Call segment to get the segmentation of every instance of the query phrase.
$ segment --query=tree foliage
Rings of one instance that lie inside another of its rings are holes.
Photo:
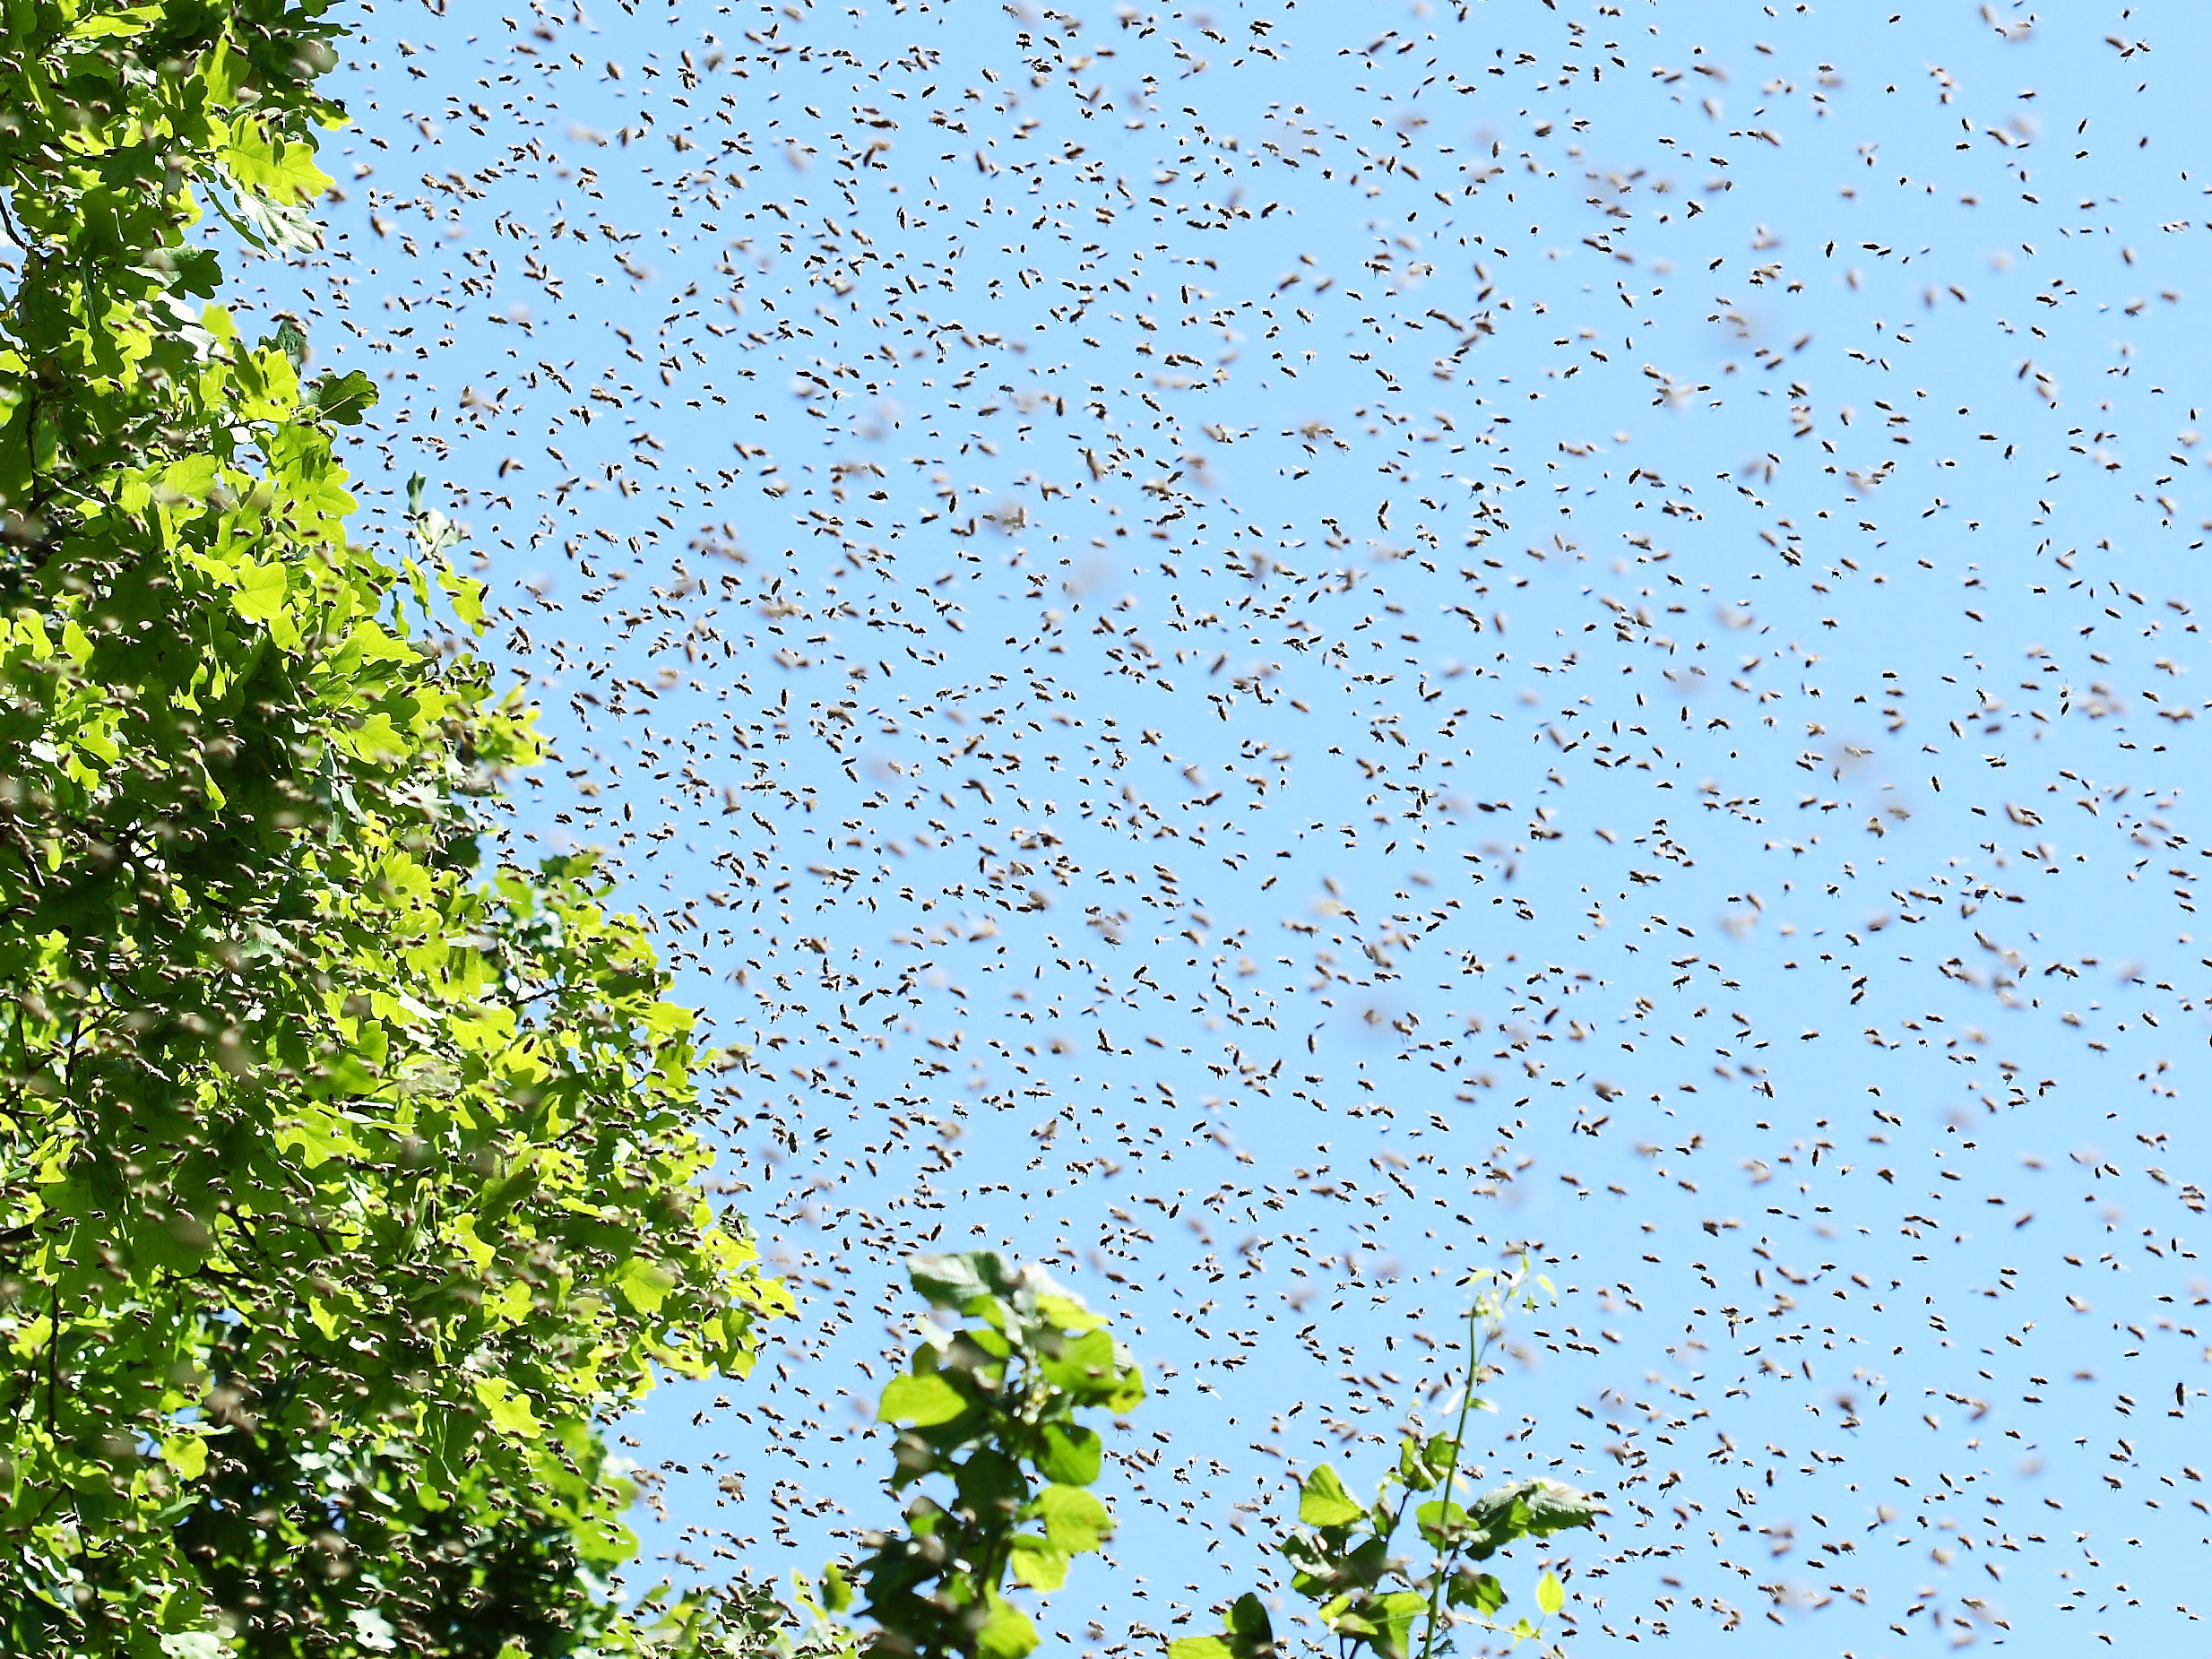
[[[961,1655],[963,1659],[1024,1659],[1040,1639],[1028,1616],[1004,1594],[1009,1580],[1041,1593],[1062,1586],[1073,1558],[1097,1551],[1114,1528],[1107,1506],[1088,1490],[1102,1471],[1103,1441],[1076,1413],[1089,1407],[1123,1413],[1145,1397],[1143,1373],[1099,1317],[1034,1265],[1012,1272],[996,1253],[915,1257],[910,1277],[937,1313],[955,1313],[973,1322],[951,1329],[929,1324],[905,1374],[885,1388],[877,1415],[899,1426],[892,1493],[910,1491],[903,1531],[872,1534],[860,1573],[864,1614],[880,1627],[873,1647],[892,1655]],[[834,1578],[828,1598],[835,1608],[847,1594]]]
[[[1008,1588],[1060,1589],[1074,1557],[1097,1550],[1114,1531],[1108,1507],[1087,1490],[1102,1474],[1105,1446],[1080,1412],[1128,1413],[1145,1397],[1142,1374],[1102,1319],[1036,1265],[1014,1271],[994,1252],[912,1257],[909,1276],[933,1310],[909,1366],[881,1395],[878,1420],[898,1426],[891,1494],[908,1493],[903,1530],[866,1534],[867,1555],[857,1568],[861,1629],[834,1618],[853,1605],[854,1588],[842,1564],[826,1570],[819,1601],[802,1599],[804,1637],[761,1629],[759,1651],[848,1656],[859,1649],[905,1659],[1027,1659],[1040,1637]],[[1471,1413],[1492,1408],[1475,1392],[1499,1373],[1490,1359],[1512,1310],[1549,1288],[1523,1261],[1509,1272],[1474,1274],[1463,1374],[1447,1432],[1410,1426],[1371,1503],[1353,1498],[1332,1465],[1318,1465],[1300,1482],[1297,1516],[1274,1543],[1292,1583],[1347,1659],[1368,1648],[1373,1659],[1442,1659],[1464,1628],[1516,1645],[1546,1637],[1546,1621],[1565,1608],[1565,1586],[1549,1570],[1537,1579],[1535,1617],[1501,1618],[1508,1595],[1497,1576],[1475,1567],[1514,1543],[1593,1525],[1599,1508],[1589,1495],[1546,1478],[1515,1482],[1476,1494],[1466,1458]],[[1223,1633],[1171,1641],[1167,1659],[1272,1659],[1282,1649],[1266,1602],[1248,1592],[1224,1611]],[[1410,1515],[1420,1558],[1394,1553]],[[969,1321],[955,1327],[936,1322],[947,1312]]]
[[[670,1370],[742,1372],[782,1293],[700,1191],[711,1153],[694,1135],[693,1028],[638,922],[609,910],[608,884],[582,856],[523,868],[497,857],[485,801],[540,749],[528,713],[439,616],[480,625],[480,591],[446,563],[454,528],[418,513],[412,549],[388,557],[347,540],[352,500],[333,438],[374,399],[365,376],[311,376],[296,324],[250,342],[214,297],[219,262],[194,230],[212,209],[247,242],[278,252],[313,241],[316,131],[343,119],[314,83],[335,61],[330,0],[7,0],[0,69],[0,225],[15,246],[0,305],[0,1646],[12,1653],[551,1654],[644,1640],[599,1590],[635,1546],[621,1520],[632,1495],[592,1426]],[[706,1618],[685,1603],[667,1610],[670,1636]]]
[[[1455,1651],[1455,1633],[1461,1626],[1505,1637],[1509,1645],[1543,1637],[1544,1621],[1565,1607],[1564,1585],[1547,1570],[1534,1590],[1540,1616],[1503,1619],[1508,1593],[1497,1575],[1474,1566],[1516,1542],[1593,1525],[1598,1508],[1587,1494],[1547,1478],[1527,1479],[1475,1494],[1465,1460],[1471,1413],[1493,1408],[1475,1392],[1499,1373],[1488,1360],[1515,1305],[1534,1306],[1534,1287],[1550,1290],[1524,1260],[1508,1273],[1478,1272],[1468,1317],[1466,1362],[1451,1430],[1423,1433],[1417,1423],[1400,1437],[1397,1465],[1385,1474],[1371,1502],[1354,1499],[1333,1466],[1321,1464],[1301,1481],[1297,1521],[1275,1546],[1292,1570],[1292,1588],[1314,1604],[1317,1616],[1349,1659],[1365,1646],[1376,1659],[1430,1659]],[[1274,1643],[1266,1608],[1249,1594],[1228,1610],[1222,1636],[1183,1638],[1171,1645],[1171,1659],[1259,1659]],[[1413,1556],[1394,1553],[1410,1513],[1418,1543]]]

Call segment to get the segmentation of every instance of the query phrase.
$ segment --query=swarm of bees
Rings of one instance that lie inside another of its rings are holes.
[[[2189,1643],[2207,1511],[2191,1419],[2207,1411],[2201,1080],[2212,957],[2196,934],[2206,730],[2191,695],[2211,491],[2196,482],[2210,380],[2187,302],[2206,185],[2164,134],[2206,72],[2201,32],[2104,9],[1452,4],[983,6],[548,3],[528,13],[379,6],[343,73],[357,129],[330,138],[333,234],[319,258],[258,268],[265,309],[312,313],[325,356],[380,378],[358,486],[393,535],[410,471],[437,478],[500,601],[484,646],[538,704],[559,756],[512,803],[515,842],[609,846],[721,1041],[756,1045],[709,1083],[727,1201],[748,1212],[805,1307],[747,1385],[672,1386],[626,1434],[657,1485],[655,1548],[691,1573],[815,1567],[890,1510],[871,1403],[914,1328],[897,1288],[907,1252],[990,1245],[1050,1262],[1133,1333],[1155,1394],[1116,1442],[1123,1534],[1054,1605],[1084,1652],[1145,1655],[1283,1568],[1269,1549],[1291,1475],[1326,1456],[1356,1471],[1426,1410],[1465,1272],[1525,1242],[1560,1296],[1519,1325],[1485,1446],[1491,1471],[1603,1490],[1606,1525],[1557,1540],[1575,1648],[1731,1629],[1810,1654]]]

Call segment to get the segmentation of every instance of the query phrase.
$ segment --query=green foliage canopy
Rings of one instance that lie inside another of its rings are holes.
[[[6,0],[0,59],[0,226],[16,250],[0,270],[0,1646],[15,1653],[557,1653],[642,1640],[596,1589],[635,1546],[620,1520],[630,1497],[592,1427],[670,1370],[741,1372],[783,1294],[699,1189],[711,1154],[693,1134],[694,1027],[636,920],[609,910],[607,884],[581,856],[525,868],[492,858],[485,799],[540,751],[529,715],[440,617],[480,626],[480,590],[446,563],[452,527],[419,514],[412,551],[391,561],[346,539],[352,502],[333,436],[374,400],[365,376],[311,376],[295,324],[252,342],[217,303],[217,256],[191,234],[210,209],[271,253],[312,245],[317,131],[344,119],[314,83],[336,60],[331,0]]]
[[[1034,1265],[1015,1271],[991,1251],[913,1257],[909,1276],[938,1316],[958,1315],[970,1322],[952,1328],[929,1323],[906,1373],[887,1385],[877,1408],[880,1420],[900,1425],[891,1491],[909,1495],[903,1531],[873,1534],[859,1572],[874,1652],[927,1659],[1024,1659],[1040,1640],[1029,1616],[1005,1594],[1008,1580],[1041,1593],[1061,1587],[1074,1557],[1097,1551],[1114,1528],[1107,1506],[1089,1490],[1102,1470],[1103,1441],[1077,1414],[1087,1408],[1126,1413],[1145,1397],[1143,1373],[1099,1317]],[[838,1573],[825,1586],[831,1609],[841,1610],[851,1594]]]
[[[1453,1652],[1461,1628],[1503,1638],[1508,1646],[1545,1638],[1544,1620],[1563,1611],[1568,1597],[1561,1579],[1546,1570],[1535,1586],[1539,1618],[1500,1618],[1508,1596],[1499,1577],[1473,1567],[1516,1542],[1594,1525],[1600,1509],[1592,1496],[1543,1477],[1511,1482],[1460,1500],[1461,1484],[1473,1485],[1465,1463],[1471,1412],[1495,1409],[1474,1392],[1499,1373],[1488,1361],[1514,1306],[1534,1307],[1536,1291],[1551,1289],[1524,1260],[1509,1271],[1475,1273],[1465,1345],[1466,1363],[1451,1430],[1423,1433],[1417,1424],[1400,1436],[1397,1465],[1384,1476],[1371,1502],[1355,1499],[1332,1465],[1319,1465],[1300,1481],[1297,1521],[1275,1544],[1292,1571],[1292,1589],[1307,1599],[1346,1659],[1366,1648],[1375,1659],[1436,1659]],[[1180,1638],[1170,1644],[1170,1659],[1266,1659],[1276,1647],[1266,1609],[1249,1594],[1226,1610],[1223,1635]],[[1395,1552],[1409,1513],[1425,1560]]]

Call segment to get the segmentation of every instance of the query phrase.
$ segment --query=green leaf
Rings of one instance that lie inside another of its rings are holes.
[[[166,1437],[161,1443],[161,1456],[168,1465],[186,1479],[196,1480],[204,1473],[208,1457],[208,1443],[202,1435],[189,1433]]]
[[[350,427],[359,423],[378,401],[377,389],[366,373],[358,369],[341,376],[325,372],[314,385],[313,402],[318,413],[334,424]]]
[[[641,1314],[651,1315],[658,1313],[670,1292],[678,1282],[676,1274],[664,1264],[638,1256],[626,1262],[616,1278],[616,1285],[633,1309]]]
[[[1323,1609],[1323,1617],[1333,1631],[1365,1640],[1382,1659],[1405,1659],[1413,1621],[1426,1611],[1426,1598],[1416,1591],[1402,1590],[1378,1594],[1358,1591]]]
[[[1465,1531],[1469,1513],[1459,1503],[1439,1500],[1420,1505],[1415,1511],[1417,1526],[1422,1538],[1433,1547],[1439,1547]]]
[[[1372,1644],[1386,1659],[1401,1659],[1409,1650],[1409,1639],[1413,1620],[1426,1611],[1426,1597],[1413,1591],[1394,1591],[1375,1598],[1377,1630]]]
[[[1039,1591],[1053,1591],[1064,1586],[1071,1557],[1045,1539],[1017,1534],[1011,1542],[1010,1570],[1017,1582]]]
[[[1525,1483],[1522,1499],[1528,1510],[1530,1535],[1542,1537],[1565,1529],[1594,1525],[1598,1505],[1592,1496],[1558,1482],[1541,1479]]]
[[[967,1412],[970,1401],[940,1374],[931,1373],[894,1378],[886,1388],[877,1409],[877,1421],[888,1422],[908,1421],[922,1428],[950,1421]]]
[[[1043,1287],[1035,1291],[1033,1300],[1038,1318],[1054,1328],[1079,1333],[1103,1328],[1109,1321],[1085,1306],[1081,1299],[1053,1285],[1046,1279]],[[1032,1273],[1042,1277],[1039,1270],[1033,1268]]]
[[[1507,1603],[1508,1596],[1501,1581],[1496,1576],[1461,1566],[1455,1570],[1447,1590],[1447,1599],[1451,1605],[1472,1607],[1483,1618],[1492,1617]]]
[[[1097,1496],[1080,1487],[1056,1484],[1046,1487],[1033,1507],[1044,1524],[1047,1537],[1054,1546],[1072,1555],[1095,1551],[1115,1529],[1110,1511]]]
[[[270,138],[251,121],[239,123],[232,143],[223,152],[223,162],[242,190],[270,198],[274,203],[289,205],[311,201],[331,185],[331,179],[315,163],[312,144]]]
[[[1146,1397],[1146,1387],[1141,1368],[1132,1363],[1123,1366],[1113,1387],[1098,1402],[1112,1413],[1125,1413],[1132,1410]]]
[[[1534,1479],[1495,1489],[1480,1496],[1469,1507],[1466,1551],[1471,1559],[1480,1560],[1523,1536],[1541,1538],[1562,1530],[1594,1525],[1597,1508],[1594,1498],[1562,1483],[1542,1479]]]
[[[293,319],[284,316],[263,344],[273,347],[281,353],[296,375],[304,367],[308,350],[308,343],[306,334]]]
[[[1564,1586],[1555,1574],[1546,1570],[1537,1584],[1536,1597],[1539,1607],[1547,1615],[1558,1613],[1564,1605],[1566,1598]]]
[[[163,471],[162,483],[166,489],[180,496],[196,500],[204,497],[212,487],[219,472],[219,462],[212,454],[194,454],[181,457],[170,462]]]
[[[1177,1638],[1170,1643],[1168,1648],[1169,1659],[1236,1659],[1235,1654],[1229,1642],[1221,1637],[1203,1636]]]
[[[68,38],[73,39],[126,38],[145,33],[161,20],[165,8],[159,4],[140,4],[84,18],[69,28]]]
[[[954,1473],[961,1507],[985,1525],[998,1529],[1007,1524],[1029,1501],[1030,1485],[1018,1459],[1006,1452],[989,1446],[975,1450]]]
[[[1014,1350],[1011,1344],[1001,1333],[988,1327],[961,1329],[942,1347],[939,1370],[962,1374],[972,1381],[979,1392],[994,1392],[1005,1379],[1006,1361]],[[985,1298],[982,1307],[997,1307],[996,1298]]]
[[[1002,1259],[996,1252],[978,1251],[943,1255],[919,1255],[910,1257],[907,1265],[912,1287],[936,1307],[965,1312],[979,1299],[1004,1293],[1011,1285]]]
[[[1398,1469],[1399,1477],[1408,1489],[1417,1492],[1430,1490],[1438,1484],[1439,1477],[1428,1465],[1422,1454],[1421,1443],[1416,1438],[1407,1437],[1401,1439]]]
[[[472,1386],[475,1395],[483,1404],[494,1426],[506,1436],[535,1440],[541,1432],[530,1399],[518,1391],[513,1382],[502,1375],[476,1378]]]
[[[1024,1659],[1040,1643],[1033,1624],[1021,1610],[995,1594],[989,1598],[989,1611],[976,1637],[977,1659]]]
[[[1274,1651],[1275,1640],[1266,1606],[1255,1593],[1246,1592],[1231,1605],[1223,1617],[1232,1659],[1265,1659]]]
[[[543,1169],[535,1160],[519,1164],[484,1188],[478,1204],[479,1214],[486,1222],[495,1222],[534,1194],[543,1181]],[[636,1287],[637,1292],[649,1297],[652,1293],[650,1282],[643,1282]],[[626,1265],[622,1278],[628,1280],[631,1268],[638,1265],[634,1262]],[[626,1297],[629,1295],[631,1287],[625,1283]],[[639,1305],[633,1298],[632,1306]]]
[[[249,565],[242,571],[238,585],[232,593],[232,605],[238,614],[249,620],[267,623],[282,613],[288,584],[287,573],[281,565]]]
[[[1352,1524],[1366,1513],[1365,1506],[1352,1499],[1331,1465],[1323,1464],[1301,1482],[1298,1514],[1300,1523],[1318,1527],[1336,1527]]]
[[[1102,1328],[1065,1341],[1043,1358],[1041,1369],[1050,1381],[1070,1395],[1078,1404],[1102,1404],[1117,1412],[1128,1409],[1144,1397],[1141,1374],[1127,1365],[1110,1335]]]
[[[1054,1344],[1047,1350],[1041,1369],[1055,1385],[1072,1393],[1084,1394],[1102,1386],[1114,1371],[1114,1344],[1109,1333],[1098,1329]]]
[[[1046,1450],[1038,1466],[1049,1481],[1067,1485],[1087,1486],[1098,1478],[1102,1467],[1102,1441],[1097,1432],[1083,1426],[1047,1422],[1041,1431]]]

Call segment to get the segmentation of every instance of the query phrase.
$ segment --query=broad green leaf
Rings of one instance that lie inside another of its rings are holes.
[[[1033,1623],[1022,1611],[995,1594],[990,1597],[989,1611],[975,1641],[978,1659],[1024,1659],[1038,1646],[1039,1638]]]
[[[282,611],[288,585],[287,574],[281,565],[251,565],[246,567],[232,595],[232,605],[238,614],[251,621],[269,622]]]
[[[1102,1328],[1108,1322],[1103,1317],[1090,1309],[1078,1297],[1055,1291],[1043,1291],[1037,1295],[1035,1300],[1039,1317],[1056,1328],[1067,1331],[1084,1332]]]
[[[1047,1536],[1054,1546],[1072,1555],[1095,1551],[1114,1530],[1112,1519],[1104,1503],[1097,1496],[1077,1486],[1050,1485],[1039,1495],[1034,1507],[1045,1527]]]
[[[1426,1463],[1420,1440],[1410,1437],[1401,1439],[1398,1469],[1399,1477],[1409,1490],[1418,1492],[1430,1490],[1439,1483],[1439,1475]]]
[[[1528,1509],[1531,1535],[1541,1537],[1563,1530],[1594,1525],[1597,1510],[1596,1501],[1592,1496],[1558,1482],[1543,1479],[1526,1482],[1522,1498]]]
[[[616,1283],[625,1299],[636,1312],[648,1315],[657,1314],[678,1281],[677,1274],[662,1263],[640,1257],[629,1259],[618,1275]]]
[[[1596,1500],[1576,1489],[1549,1480],[1534,1479],[1494,1489],[1479,1496],[1468,1507],[1466,1553],[1472,1560],[1482,1560],[1521,1536],[1542,1538],[1559,1531],[1594,1524]]]
[[[886,1388],[877,1410],[877,1421],[888,1422],[906,1421],[923,1428],[950,1421],[968,1410],[969,1401],[941,1375],[931,1374],[894,1377]]]
[[[1275,1644],[1271,1620],[1266,1605],[1257,1594],[1247,1591],[1225,1611],[1224,1620],[1233,1659],[1265,1659],[1274,1652]]]
[[[1366,1512],[1366,1507],[1351,1498],[1332,1466],[1324,1463],[1301,1482],[1297,1517],[1305,1525],[1319,1527],[1344,1526],[1360,1519]]]
[[[159,4],[142,4],[87,17],[77,22],[68,31],[68,38],[74,39],[127,38],[145,33],[160,21],[165,8]]]
[[[177,495],[195,499],[204,497],[212,486],[218,474],[219,463],[213,454],[195,454],[175,460],[164,471],[162,480],[164,488]]]
[[[1043,1360],[1041,1369],[1048,1378],[1082,1404],[1107,1404],[1110,1409],[1124,1410],[1142,1397],[1141,1378],[1136,1380],[1134,1397],[1130,1396],[1131,1376],[1125,1374],[1122,1358],[1110,1335],[1101,1328],[1063,1342]]]
[[[315,165],[310,145],[267,137],[257,123],[250,120],[238,123],[231,143],[223,153],[223,161],[242,189],[269,197],[274,203],[289,205],[310,201],[331,185],[331,179]]]
[[[185,1478],[196,1480],[203,1474],[208,1458],[208,1442],[202,1435],[189,1433],[168,1436],[162,1440],[160,1448],[163,1460]]]
[[[1113,1387],[1104,1394],[1099,1404],[1115,1413],[1125,1413],[1132,1410],[1146,1397],[1146,1387],[1142,1369],[1133,1363],[1124,1365]]]
[[[1169,1659],[1237,1659],[1229,1642],[1220,1636],[1202,1636],[1178,1638],[1170,1642],[1168,1648]]]
[[[376,404],[379,396],[373,382],[361,370],[352,370],[342,376],[325,374],[315,383],[313,398],[315,408],[324,418],[341,426],[357,425]]]
[[[1048,1422],[1041,1430],[1046,1450],[1039,1466],[1049,1480],[1064,1485],[1086,1486],[1097,1480],[1102,1466],[1102,1441],[1097,1432],[1084,1426]]]
[[[1424,1540],[1432,1546],[1439,1546],[1465,1531],[1469,1514],[1460,1503],[1438,1500],[1419,1505],[1415,1512],[1417,1527]]]
[[[1320,1617],[1332,1632],[1342,1636],[1346,1634],[1363,1638],[1376,1634],[1379,1628],[1375,1620],[1367,1616],[1370,1610],[1365,1603],[1353,1594],[1336,1597],[1318,1610]]]
[[[1492,1617],[1506,1603],[1508,1597],[1502,1583],[1496,1576],[1463,1566],[1455,1570],[1447,1590],[1447,1599],[1452,1605],[1472,1607],[1483,1618]]]
[[[644,1010],[642,1022],[647,1031],[655,1037],[664,1039],[690,1031],[696,1019],[693,1010],[671,1002],[655,1001]]]
[[[993,1252],[979,1251],[947,1255],[918,1255],[909,1258],[907,1266],[914,1289],[935,1306],[956,1311],[964,1311],[978,1299],[1001,1293],[1010,1286],[1002,1258]]]
[[[1414,1620],[1426,1611],[1427,1599],[1420,1593],[1401,1590],[1387,1593],[1374,1599],[1378,1612],[1374,1646],[1388,1659],[1398,1659],[1408,1652],[1410,1633]]]
[[[1017,1457],[988,1445],[972,1452],[954,1473],[961,1507],[987,1526],[1002,1527],[1009,1523],[1030,1499],[1030,1483]]]
[[[1536,1590],[1536,1597],[1539,1607],[1546,1615],[1558,1613],[1565,1604],[1566,1594],[1563,1584],[1553,1573],[1547,1571],[1540,1577]]]
[[[494,1426],[502,1433],[513,1437],[535,1439],[541,1430],[530,1400],[519,1392],[511,1381],[501,1375],[477,1378],[472,1385],[474,1395],[483,1404]]]
[[[411,746],[408,735],[398,730],[386,712],[378,710],[367,715],[341,735],[344,747],[359,758],[373,764],[399,761],[407,756]]]
[[[1017,1534],[1011,1542],[1010,1569],[1016,1582],[1040,1591],[1050,1591],[1064,1586],[1070,1560],[1068,1553],[1045,1539]]]

